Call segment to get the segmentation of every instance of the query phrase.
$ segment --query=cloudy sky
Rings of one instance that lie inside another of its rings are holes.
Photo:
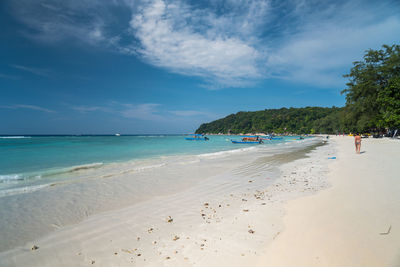
[[[343,106],[346,100],[340,94],[346,82],[342,75],[348,73],[353,61],[360,60],[367,49],[378,49],[384,44],[400,44],[400,0],[369,1],[365,0],[328,1],[304,0],[126,0],[84,0],[76,1],[54,0],[3,0],[0,4],[0,58],[0,134],[41,134],[160,133],[186,133],[194,131],[200,124],[240,111],[249,111],[285,107],[324,106]]]

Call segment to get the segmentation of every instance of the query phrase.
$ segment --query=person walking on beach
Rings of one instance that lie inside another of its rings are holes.
[[[356,153],[359,154],[360,154],[361,142],[361,137],[359,133],[358,132],[355,136],[355,145]]]

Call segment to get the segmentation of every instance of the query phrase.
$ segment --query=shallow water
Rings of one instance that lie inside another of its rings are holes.
[[[182,135],[139,135],[137,136],[0,136],[0,183],[12,182],[69,172],[85,168],[97,167],[102,164],[134,160],[156,158],[161,156],[202,154],[235,149],[244,145],[235,145],[230,142],[231,136],[211,136],[209,141],[186,141]],[[267,141],[265,145],[277,144],[287,140],[282,140]]]
[[[226,190],[241,190],[241,185],[236,181],[244,181],[262,175],[270,177],[266,184],[279,176],[279,165],[302,156],[321,141],[315,138],[294,142],[293,137],[263,145],[247,146],[236,146],[227,141],[227,137],[219,136],[213,137],[215,144],[220,143],[219,150],[212,146],[213,142],[192,142],[183,140],[182,136],[174,136],[167,142],[182,142],[181,146],[193,147],[187,150],[175,148],[174,153],[157,155],[157,157],[137,158],[127,160],[111,161],[99,164],[70,167],[66,167],[66,171],[53,172],[49,175],[43,175],[38,179],[33,178],[11,183],[2,183],[13,187],[3,188],[3,193],[0,197],[0,218],[0,233],[2,237],[0,244],[0,251],[7,250],[43,236],[61,227],[79,222],[91,215],[132,205],[137,205],[151,199],[176,193],[211,179],[227,179]],[[100,137],[102,141],[117,137]],[[137,143],[139,138],[147,139],[147,137],[132,137]]]

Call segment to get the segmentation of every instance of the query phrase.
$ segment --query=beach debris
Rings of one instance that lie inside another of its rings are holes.
[[[172,223],[173,222],[173,218],[170,216],[168,216],[166,220],[168,223]]]
[[[125,249],[121,249],[121,251],[131,254],[134,253],[132,251]],[[117,255],[117,253],[114,254]]]
[[[169,260],[171,258],[168,256],[164,258],[167,260]]]
[[[152,244],[155,245],[157,244],[157,241],[153,241]]]
[[[247,201],[247,199],[242,198],[242,201]]]
[[[140,241],[140,237],[137,237],[137,241]]]
[[[175,236],[173,239],[173,241],[178,241],[176,240],[180,239],[180,237],[176,235]]]
[[[247,231],[251,234],[254,234],[256,232],[254,230],[250,229]]]
[[[117,251],[116,253],[115,251],[114,255],[118,255]]]
[[[153,228],[149,228],[148,231],[148,233],[152,233],[154,229]]]
[[[252,180],[247,181],[250,183],[251,183],[254,181]]]
[[[249,212],[249,209],[244,209],[243,212]]]
[[[391,224],[386,232],[379,233],[381,234],[379,235],[388,235],[390,232],[392,227]]]
[[[209,203],[205,202],[207,203],[204,203],[204,205],[205,207],[209,206]]]
[[[222,206],[220,203],[219,205],[220,209]]]
[[[274,235],[273,240],[281,233],[279,232],[278,232]]]
[[[264,203],[261,203],[261,205],[266,205],[265,201]]]
[[[91,264],[94,264],[96,262],[93,260],[92,259]]]
[[[137,254],[138,257],[142,256],[141,255],[141,253]]]
[[[32,246],[31,250],[35,250],[39,249],[39,247],[35,245],[33,245],[33,248]]]

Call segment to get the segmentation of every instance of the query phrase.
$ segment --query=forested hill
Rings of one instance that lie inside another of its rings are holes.
[[[318,133],[336,133],[342,130],[340,119],[343,108],[331,107],[333,108],[313,107],[307,107],[303,108],[292,108],[268,109],[260,111],[248,112],[239,112],[211,122],[202,124],[196,131],[196,133],[230,133],[234,134],[245,133],[284,133],[284,132],[301,134]]]
[[[261,132],[268,133],[295,133],[299,134],[310,133],[362,132],[384,132],[390,129],[400,129],[400,45],[383,45],[381,50],[366,50],[363,60],[354,62],[350,72],[343,77],[348,78],[347,87],[341,93],[346,95],[346,106],[342,108],[329,108],[315,107],[270,109],[252,112],[240,112],[212,122],[203,124],[197,129],[195,133],[257,133]]]

